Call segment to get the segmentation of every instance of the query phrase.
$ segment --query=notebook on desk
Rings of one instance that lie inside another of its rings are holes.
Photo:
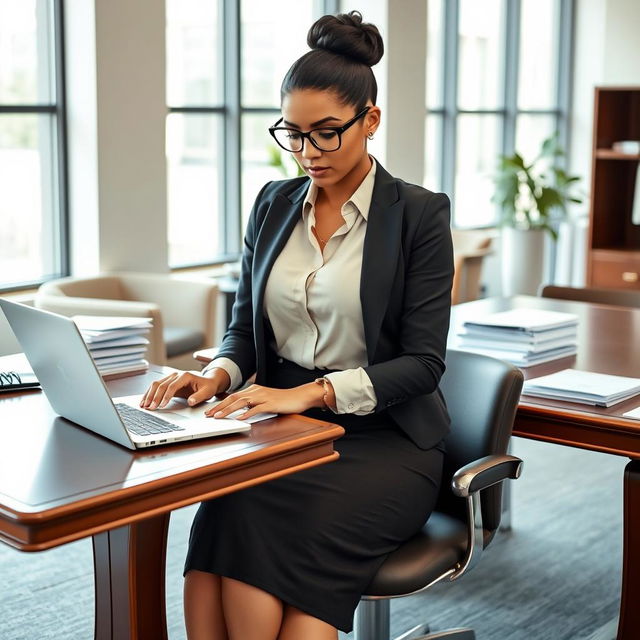
[[[120,402],[112,400],[83,339],[75,323],[69,318],[0,298],[0,305],[48,399],[55,412],[67,419],[112,441],[131,449],[162,445],[180,441],[246,431],[252,427],[248,422],[231,419],[205,418],[202,407],[176,411],[152,412],[137,408],[129,397]]]
[[[40,385],[25,356],[21,353],[14,354],[0,357],[0,392],[6,392],[30,389],[39,389]]]

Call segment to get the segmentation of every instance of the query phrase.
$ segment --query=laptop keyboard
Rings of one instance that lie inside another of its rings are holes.
[[[153,415],[149,414],[123,403],[116,403],[115,406],[127,429],[135,434],[143,436],[176,431],[183,431],[185,429]]]

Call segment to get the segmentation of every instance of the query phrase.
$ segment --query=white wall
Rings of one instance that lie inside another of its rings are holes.
[[[422,184],[424,179],[425,109],[427,14],[427,3],[422,0],[402,0],[402,10],[398,11],[397,2],[388,1],[385,45],[387,95],[385,104],[386,112],[385,134],[386,138],[386,170],[410,183]]]
[[[576,22],[573,109],[571,121],[571,171],[585,177],[590,185],[594,92],[594,87],[601,85],[631,85],[640,86],[640,0],[576,0]]]
[[[165,138],[165,23],[164,0],[67,0],[65,7],[68,115],[70,206],[73,272],[86,274],[101,271],[127,270],[168,271]]]

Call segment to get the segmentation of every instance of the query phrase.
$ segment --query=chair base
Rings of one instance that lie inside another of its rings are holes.
[[[387,598],[378,600],[361,600],[355,612],[354,640],[391,640],[390,633],[390,602]],[[469,628],[459,628],[430,633],[429,625],[421,624],[397,637],[393,640],[475,640],[475,632]]]

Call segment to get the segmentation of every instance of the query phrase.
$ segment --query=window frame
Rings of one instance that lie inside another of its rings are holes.
[[[570,122],[572,86],[571,70],[573,61],[575,17],[575,0],[558,0],[557,29],[558,46],[555,85],[556,100],[553,108],[541,109],[518,109],[519,58],[521,34],[521,0],[504,0],[504,21],[502,27],[503,36],[501,57],[502,69],[502,107],[494,109],[462,109],[458,107],[459,35],[460,0],[436,0],[442,3],[443,27],[444,35],[440,55],[444,71],[441,80],[442,105],[436,108],[426,106],[424,118],[435,117],[440,126],[436,153],[440,166],[435,170],[440,180],[439,188],[450,196],[452,203],[452,210],[455,211],[455,179],[456,175],[458,118],[462,115],[493,115],[501,119],[501,134],[497,145],[500,154],[509,155],[515,151],[516,130],[518,115],[551,116],[554,120],[560,145],[568,152],[570,145]],[[494,228],[498,223],[498,209],[496,204],[496,214],[492,223],[461,228]],[[558,163],[566,168],[568,159],[566,154]],[[457,228],[455,217],[452,218],[452,227]]]
[[[205,263],[196,263],[173,266],[172,270],[213,266],[239,259],[242,251],[243,230],[242,225],[242,125],[244,116],[259,115],[274,115],[274,122],[280,115],[280,107],[264,106],[245,106],[242,101],[241,82],[242,32],[241,0],[224,0],[219,3],[219,21],[222,33],[222,66],[224,70],[222,101],[219,105],[180,106],[174,105],[167,105],[168,114],[192,114],[221,115],[223,120],[222,127],[223,133],[218,152],[224,162],[219,163],[221,189],[219,207],[225,214],[219,216],[219,228],[221,253]],[[330,13],[334,14],[339,12],[339,0],[313,0],[313,13],[315,17]]]
[[[52,169],[56,184],[57,196],[51,204],[53,211],[52,217],[57,233],[53,240],[58,254],[57,271],[35,280],[25,280],[11,284],[0,282],[0,292],[7,293],[36,288],[44,282],[69,275],[70,269],[68,190],[67,118],[66,107],[64,19],[63,0],[50,0],[52,24],[47,26],[53,39],[53,60],[51,66],[55,99],[46,104],[0,104],[0,115],[28,114],[33,115],[48,115],[54,119],[55,139],[52,150],[54,163]]]

